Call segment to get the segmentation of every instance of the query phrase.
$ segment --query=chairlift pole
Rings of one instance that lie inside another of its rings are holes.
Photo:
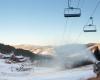
[[[68,0],[68,8],[72,7],[70,6],[71,0]]]
[[[69,0],[68,1],[68,9],[70,7],[70,3]]]
[[[92,26],[93,24],[93,17],[90,17],[91,22],[92,20]]]

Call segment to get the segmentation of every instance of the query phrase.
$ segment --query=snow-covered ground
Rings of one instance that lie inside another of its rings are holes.
[[[87,80],[87,79],[92,77],[96,77],[96,75],[93,71],[93,67],[92,66],[94,65],[85,66],[77,68],[69,69],[69,70],[64,68],[64,67],[66,64],[71,67],[72,66],[76,64],[81,64],[78,62],[87,61],[94,61],[94,62],[96,61],[94,57],[91,53],[91,52],[87,50],[87,48],[83,45],[69,45],[65,46],[62,46],[54,48],[55,52],[54,56],[56,60],[55,59],[55,63],[54,60],[52,65],[57,65],[53,67],[49,67],[45,66],[46,67],[40,66],[32,66],[31,65],[32,69],[31,71],[12,71],[12,67],[20,67],[20,64],[18,63],[9,64],[5,63],[5,60],[4,59],[0,59],[0,80]],[[46,64],[51,62],[49,61],[48,63],[48,59],[45,63],[45,61],[42,63]],[[40,62],[41,64],[41,59]]]
[[[26,72],[15,72],[17,71],[12,72],[11,70],[11,66],[16,66],[19,64],[8,64],[4,63],[4,60],[0,59],[0,80],[85,80],[91,77],[95,77],[96,76],[94,72],[93,74],[93,70],[92,65],[87,66],[73,69],[67,70],[62,70],[55,68],[40,67],[34,67],[33,70],[27,73],[28,72],[24,73]]]

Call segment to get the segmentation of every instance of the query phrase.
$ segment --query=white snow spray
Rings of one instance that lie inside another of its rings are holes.
[[[83,65],[87,63],[88,65],[89,62],[93,63],[97,60],[96,59],[93,54],[94,53],[90,53],[92,52],[88,49],[87,48],[85,44],[69,44],[60,46],[54,48],[55,52],[56,64],[57,66],[59,63],[59,67],[68,69],[69,68],[73,68],[78,66]]]

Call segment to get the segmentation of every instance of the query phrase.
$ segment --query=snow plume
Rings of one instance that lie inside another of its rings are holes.
[[[59,46],[54,48],[55,52],[56,64],[58,63],[60,67],[65,68],[71,68],[86,64],[90,63],[94,63],[96,60],[94,56],[91,52],[91,51],[87,49],[86,45],[82,44],[67,44],[69,45],[65,45]]]

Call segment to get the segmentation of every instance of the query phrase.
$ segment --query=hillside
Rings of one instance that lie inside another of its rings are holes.
[[[54,50],[53,47],[49,46],[40,46],[26,45],[12,45],[15,47],[13,48],[20,49],[28,50],[36,54],[40,54],[49,55],[51,54],[52,56],[51,52],[52,54]],[[97,45],[100,50],[100,43],[90,43],[86,44],[87,48],[89,49],[93,52],[95,52],[91,50],[96,50],[95,49],[95,45],[96,47]]]
[[[50,55],[53,55],[50,53],[53,53],[53,48],[50,46],[39,46],[27,45],[15,45],[13,46],[17,49],[21,48],[20,49],[28,50],[35,54]]]
[[[20,53],[20,51],[25,53],[25,52],[29,53],[28,52],[32,54],[36,54],[45,55],[52,55],[54,51],[54,48],[50,46],[40,46],[26,45],[12,45],[14,46],[6,45],[1,43],[0,46],[0,52],[5,54],[6,53],[11,53],[12,51],[16,52],[17,55],[19,51]],[[88,43],[90,44],[86,44],[87,48],[90,49],[94,54],[94,51],[97,45],[100,50],[100,43]]]

